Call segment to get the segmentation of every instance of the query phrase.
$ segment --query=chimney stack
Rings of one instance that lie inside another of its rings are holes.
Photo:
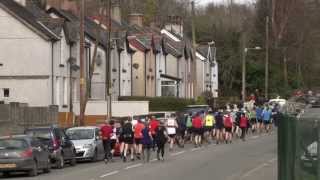
[[[121,14],[120,4],[119,0],[113,0],[112,5],[111,13],[111,17],[112,19],[120,24],[121,24],[122,17]]]
[[[132,25],[136,25],[140,27],[143,27],[143,14],[135,13],[131,14],[129,16],[129,24]]]
[[[26,0],[13,0],[23,6],[26,6]]]
[[[183,21],[182,17],[174,15],[171,16],[168,16],[168,20],[166,21],[169,23],[165,25],[165,29],[169,31],[173,32],[181,36],[182,38],[184,34],[183,25]]]

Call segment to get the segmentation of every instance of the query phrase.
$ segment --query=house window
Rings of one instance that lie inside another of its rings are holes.
[[[3,96],[6,97],[10,97],[10,92],[9,88],[4,88],[3,91]]]
[[[67,105],[68,103],[68,84],[67,79],[65,76],[63,79],[63,105]]]

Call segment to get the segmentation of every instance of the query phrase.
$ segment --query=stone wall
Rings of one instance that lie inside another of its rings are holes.
[[[58,106],[40,107],[30,107],[26,104],[16,103],[11,103],[9,104],[0,104],[0,135],[16,134],[23,133],[26,128],[53,125],[58,123]]]

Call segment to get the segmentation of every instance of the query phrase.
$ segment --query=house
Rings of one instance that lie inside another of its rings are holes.
[[[193,59],[191,51],[192,51],[190,43],[188,39],[183,37],[183,30],[182,23],[178,23],[177,21],[170,21],[161,31],[164,41],[164,46],[165,50],[168,54],[165,59],[165,66],[171,66],[167,68],[162,76],[166,78],[166,74],[171,76],[171,84],[171,89],[175,88],[177,90],[174,90],[176,94],[175,96],[182,98],[193,98],[193,86],[192,73],[191,66]],[[168,88],[167,84],[168,79],[162,79],[163,83],[162,82],[163,90]],[[171,65],[173,61],[173,68]]]
[[[213,96],[214,97],[218,97],[218,64],[216,58],[216,48],[208,45],[200,45],[197,49],[198,56],[202,58],[205,57],[207,58],[203,60],[202,66],[203,64],[202,68],[200,67],[204,73],[202,78],[200,77],[197,78],[201,78],[203,82],[202,85],[202,91],[211,92]]]
[[[85,77],[87,80],[91,70],[90,69],[97,39],[98,38],[99,43],[98,43],[96,60],[94,66],[94,70],[92,74],[92,79],[86,83],[86,87],[89,92],[89,100],[98,100],[107,101],[107,88],[108,84],[107,77],[107,71],[108,67],[107,58],[107,42],[108,40],[106,31],[100,26],[92,19],[86,17],[84,21],[85,29],[85,64],[84,62],[85,70]],[[48,12],[52,18],[63,18],[67,22],[74,24],[79,28],[79,18],[73,14],[69,11],[65,10],[61,10],[54,8],[49,8]],[[68,31],[74,30],[78,34],[80,30],[76,29],[68,29]],[[77,41],[77,49],[80,49],[79,45],[79,38]],[[78,88],[78,84],[79,86],[78,81],[77,86]],[[79,92],[77,91],[77,92],[79,96]]]
[[[76,63],[72,63],[76,57],[74,51],[74,42],[72,37],[65,30],[64,20],[59,18],[55,19],[52,18],[30,1],[16,0],[0,0],[0,7],[0,36],[1,40],[0,45],[1,49],[6,50],[0,54],[0,76],[1,92],[0,99],[5,102],[18,102],[27,103],[31,106],[42,106],[55,105],[59,106],[59,112],[69,111],[71,107],[71,101],[72,87],[78,79],[71,74],[76,70]]]

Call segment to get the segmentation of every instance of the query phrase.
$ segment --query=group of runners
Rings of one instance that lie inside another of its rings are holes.
[[[156,152],[158,160],[164,160],[165,154],[165,147],[168,142],[170,152],[175,146],[184,147],[185,142],[194,143],[194,146],[197,147],[214,142],[218,144],[223,143],[232,143],[233,138],[240,138],[245,141],[247,133],[255,133],[270,132],[272,129],[272,121],[278,121],[278,105],[271,109],[268,105],[262,106],[255,106],[251,108],[238,108],[235,104],[233,107],[227,106],[227,108],[214,111],[204,111],[186,114],[173,114],[164,120],[158,120],[153,116],[143,120],[141,119],[133,121],[129,118],[117,125],[112,120],[106,123],[101,129],[101,133],[104,144],[106,154],[105,161],[108,162],[112,159],[117,143],[120,147],[119,152],[124,163],[130,158],[131,161],[143,159],[145,163],[150,161],[151,152]]]

